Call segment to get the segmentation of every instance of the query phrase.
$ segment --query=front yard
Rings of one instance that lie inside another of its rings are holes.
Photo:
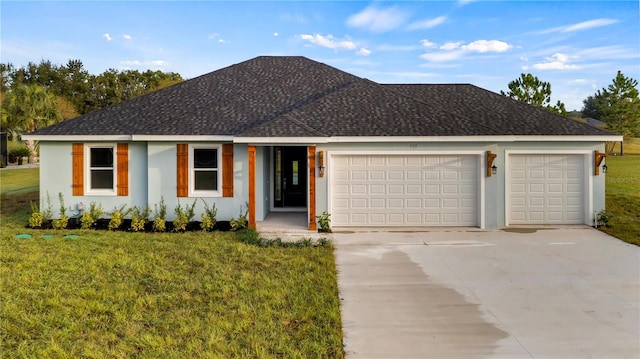
[[[608,227],[601,227],[601,230],[625,241],[640,246],[640,154],[628,154],[624,156],[609,156],[606,160],[609,169],[606,175],[606,208],[613,216]]]
[[[0,349],[5,357],[179,358],[343,358],[340,310],[333,250],[330,246],[272,247],[265,248],[245,243],[240,236],[253,236],[252,232],[127,233],[89,230],[60,231],[29,230],[24,228],[29,216],[29,199],[38,200],[37,192],[6,193],[5,186],[16,170],[2,171],[2,202],[0,252]],[[26,184],[37,170],[20,174]],[[30,239],[15,238],[20,233],[32,234]],[[76,234],[78,238],[63,238],[68,234]]]

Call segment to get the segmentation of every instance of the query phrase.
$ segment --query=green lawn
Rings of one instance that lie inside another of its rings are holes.
[[[28,192],[38,191],[39,187],[39,168],[25,168],[23,169],[6,169],[0,170],[0,195],[5,195],[18,194]]]
[[[24,228],[29,215],[29,199],[38,200],[37,192],[23,192],[19,195],[5,194],[5,175],[15,170],[3,171],[0,249],[0,350],[2,357],[49,358],[130,358],[343,358],[340,306],[333,252],[331,246],[309,247],[260,247],[245,243],[239,233],[139,233],[92,231],[38,231]],[[18,233],[32,234],[32,239],[16,239]],[[62,237],[71,233],[79,235],[75,240]],[[51,239],[43,238],[45,234],[54,235]]]
[[[605,232],[610,234],[627,242],[640,245],[640,155],[627,155],[623,156],[609,156],[606,160],[608,171],[606,175],[606,210],[614,215],[608,227],[600,228]]]

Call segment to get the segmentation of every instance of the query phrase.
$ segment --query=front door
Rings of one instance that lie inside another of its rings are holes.
[[[291,207],[306,207],[307,201],[307,147],[288,147],[280,146],[274,148],[274,207],[278,208]]]

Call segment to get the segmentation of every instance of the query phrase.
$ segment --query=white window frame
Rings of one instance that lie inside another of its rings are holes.
[[[85,193],[91,195],[113,196],[117,196],[117,144],[113,143],[105,143],[101,144],[89,144],[85,145],[85,189]],[[111,148],[113,152],[113,165],[112,169],[113,173],[113,189],[95,189],[91,188],[91,177],[92,173],[91,160],[91,148]]]
[[[188,177],[189,183],[189,197],[222,197],[222,146],[219,144],[190,144],[188,157],[189,161],[189,173]],[[213,149],[217,150],[217,185],[218,189],[214,191],[208,190],[195,190],[195,174],[196,170],[194,167],[194,161],[195,157],[194,153],[196,149]]]

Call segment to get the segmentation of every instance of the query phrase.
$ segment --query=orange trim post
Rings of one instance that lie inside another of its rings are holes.
[[[309,179],[309,198],[308,213],[309,219],[308,230],[317,230],[316,217],[316,200],[315,181],[316,183],[315,174],[315,169],[316,163],[315,159],[316,151],[316,146],[308,146],[308,157]]]
[[[188,197],[188,144],[177,144],[177,197]]]
[[[128,171],[128,143],[118,143],[117,146],[117,196],[128,196],[129,183],[128,182],[129,178]]]
[[[249,228],[256,228],[256,220],[255,216],[256,210],[256,146],[248,146],[248,168],[249,176],[248,183],[249,181],[248,196],[248,213],[249,217],[248,220],[248,224]]]
[[[233,144],[222,144],[222,193],[223,197],[234,197],[234,162],[233,157],[234,155]]]
[[[72,196],[83,196],[84,192],[84,171],[83,167],[84,163],[84,143],[73,143],[72,146]]]

